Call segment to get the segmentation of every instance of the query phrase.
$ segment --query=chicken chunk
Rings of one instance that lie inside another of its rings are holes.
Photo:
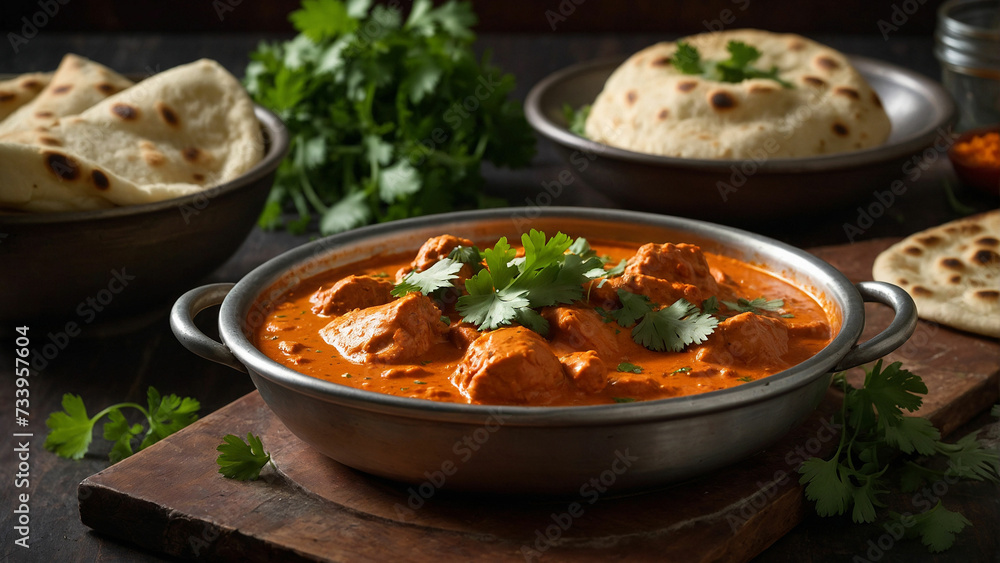
[[[471,240],[446,234],[440,236],[434,237],[427,240],[418,251],[417,255],[408,267],[404,267],[397,272],[396,277],[398,282],[411,271],[424,271],[440,260],[447,257],[457,246],[465,246],[470,247],[475,245]],[[468,278],[468,274],[464,277]]]
[[[720,322],[716,330],[696,352],[696,359],[725,366],[742,365],[763,368],[782,368],[788,366],[781,358],[788,350],[788,328],[781,319],[745,312]]]
[[[588,308],[559,306],[545,309],[542,313],[543,317],[549,322],[550,330],[550,337],[554,346],[567,348],[576,351],[594,350],[600,358],[610,363],[616,361],[619,354],[619,347],[612,330],[593,309]]]
[[[604,389],[607,384],[607,367],[595,350],[588,351],[571,353],[558,358],[565,372],[572,380],[577,388],[587,393],[597,393]]]
[[[412,293],[386,304],[352,311],[334,319],[319,332],[323,340],[335,347],[345,359],[357,363],[399,363],[416,359],[429,350],[432,345],[443,340],[443,336],[447,331],[447,326],[441,319],[441,313],[428,297],[416,293]]]
[[[330,315],[340,315],[355,309],[362,309],[388,303],[393,299],[391,292],[394,285],[390,281],[369,276],[363,276],[351,275],[339,281],[329,288],[322,288],[311,296],[312,310],[315,314]]]
[[[717,290],[717,283],[699,246],[688,244],[676,244],[668,243],[660,245],[649,243],[639,248],[635,256],[629,259],[624,274],[632,276],[643,275],[679,283],[693,285],[709,295],[715,294]]]
[[[449,340],[458,348],[463,351],[467,350],[471,343],[477,339],[481,334],[474,324],[462,321],[464,322],[454,323],[450,325],[448,333]]]
[[[541,405],[551,403],[566,393],[569,386],[562,365],[545,340],[536,333],[524,328],[503,328],[483,334],[470,345],[453,376],[453,382],[466,397],[477,403],[502,404],[526,404]]]

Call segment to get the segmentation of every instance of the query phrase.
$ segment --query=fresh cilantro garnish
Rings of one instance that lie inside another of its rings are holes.
[[[643,367],[627,362],[622,362],[618,364],[617,369],[618,372],[627,372],[634,373],[638,374],[643,372]]]
[[[572,133],[582,137],[586,137],[585,128],[586,121],[592,108],[591,104],[586,104],[575,110],[568,104],[563,104],[563,115],[567,125],[568,130]]]
[[[405,20],[400,5],[372,5],[371,0],[304,0],[300,9],[289,16],[299,35],[287,42],[259,44],[246,69],[244,83],[253,100],[277,112],[290,134],[290,152],[279,169],[259,223],[264,228],[286,227],[301,232],[314,223],[324,235],[372,223],[489,204],[492,200],[481,192],[483,161],[500,166],[526,166],[535,152],[535,138],[523,115],[521,104],[509,96],[516,86],[513,77],[473,51],[475,15],[469,2],[448,1],[436,6],[429,0],[414,1]],[[288,222],[282,212],[292,210],[299,218]]]
[[[704,314],[714,314],[718,313],[718,300],[716,296],[711,296],[702,301],[701,309]]]
[[[698,50],[686,42],[681,41],[677,43],[677,48],[671,59],[672,65],[684,74],[702,74],[703,71],[700,56]]]
[[[753,377],[749,376],[745,376],[737,379],[737,381],[744,382],[750,382],[754,381]]]
[[[535,309],[562,303],[569,305],[583,296],[582,284],[604,273],[602,264],[597,257],[586,258],[567,252],[574,241],[561,232],[548,239],[543,232],[532,229],[521,237],[524,253],[523,259],[515,259],[516,253],[503,236],[492,248],[481,251],[486,267],[465,282],[467,294],[458,298],[457,308],[467,322],[473,323],[481,330],[491,330],[517,322],[543,335],[547,333],[548,324]]]
[[[777,82],[784,88],[793,88],[792,84],[779,78],[777,67],[773,66],[767,71],[755,68],[751,66],[761,55],[760,51],[754,47],[740,41],[728,41],[726,48],[730,56],[727,60],[714,62],[708,61],[703,62],[696,48],[685,42],[678,42],[676,51],[671,60],[674,67],[684,74],[695,75],[700,75],[709,80],[731,83],[738,83],[748,79],[759,78],[769,79]]]
[[[397,283],[391,291],[391,296],[400,297],[412,292],[418,292],[428,296],[435,291],[453,286],[452,281],[457,278],[463,264],[448,258],[444,258],[436,262],[430,267],[423,271],[410,271],[401,282]]]
[[[476,246],[468,247],[459,245],[449,253],[448,258],[470,266],[474,275],[482,269],[482,263],[483,259],[481,251]]]
[[[219,466],[218,472],[227,478],[244,481],[257,479],[263,467],[270,462],[273,468],[274,464],[269,453],[265,451],[260,437],[248,433],[245,441],[239,437],[231,434],[224,437],[224,442],[216,448],[220,453],[216,461]]]
[[[181,398],[175,395],[161,396],[155,388],[149,387],[147,393],[147,407],[131,402],[120,403],[105,408],[92,417],[88,415],[82,398],[78,395],[64,394],[62,400],[63,411],[53,412],[45,422],[50,430],[44,444],[44,448],[64,458],[79,459],[86,454],[92,441],[94,425],[106,415],[108,419],[103,428],[103,437],[114,443],[108,457],[112,464],[133,454],[132,439],[141,434],[144,428],[141,424],[129,424],[121,412],[122,408],[138,409],[146,418],[148,429],[138,448],[143,449],[197,420],[200,403],[192,398]]]
[[[837,450],[830,459],[810,458],[799,467],[807,498],[815,502],[815,509],[820,516],[840,515],[850,511],[855,523],[872,522],[878,518],[877,507],[884,506],[881,497],[888,492],[888,476],[898,475],[903,491],[917,490],[926,480],[936,481],[945,477],[1000,481],[1000,457],[996,452],[985,449],[972,434],[953,444],[941,443],[939,431],[926,419],[904,416],[903,410],[912,412],[919,408],[928,389],[919,377],[902,368],[898,361],[884,368],[880,359],[866,374],[864,387],[857,389],[848,384],[843,374],[834,376],[834,383],[844,391],[844,401],[835,421],[842,426]],[[918,535],[931,551],[941,551],[951,546],[955,535],[970,523],[962,515],[949,511],[939,503],[935,508],[912,517],[907,534]],[[948,460],[948,470],[934,470],[917,463],[919,456],[942,455]],[[900,514],[890,513],[890,517],[900,519]]]
[[[636,398],[624,397],[612,397],[612,400],[616,403],[627,403],[636,402]]]
[[[673,375],[678,373],[682,373],[689,372],[693,369],[689,366],[685,366],[674,370],[668,374],[666,375]]]
[[[748,300],[740,297],[737,302],[727,301],[722,301],[728,308],[738,313],[749,312],[759,314],[763,311],[775,312],[784,306],[784,301],[780,299],[773,300],[769,300],[764,297],[759,297],[752,300]]]
[[[716,328],[718,321],[715,317],[699,312],[698,308],[683,299],[679,299],[669,306],[661,308],[643,295],[638,295],[619,289],[617,293],[623,307],[612,313],[620,326],[627,327],[635,325],[632,331],[633,341],[651,350],[679,352],[689,345],[703,342]]]

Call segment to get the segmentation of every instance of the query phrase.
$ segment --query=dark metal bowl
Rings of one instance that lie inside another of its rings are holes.
[[[0,213],[0,323],[38,321],[58,326],[73,322],[78,327],[138,313],[174,297],[223,263],[239,247],[257,220],[273,182],[275,171],[288,150],[288,133],[278,116],[258,105],[255,109],[266,143],[263,159],[239,178],[200,193],[160,202],[102,210],[62,213]]]
[[[916,326],[916,309],[906,292],[890,284],[868,282],[854,286],[832,266],[803,251],[764,237],[704,222],[634,212],[575,208],[548,208],[525,224],[522,209],[502,209],[444,214],[372,226],[314,241],[270,260],[234,284],[203,285],[179,298],[171,313],[171,327],[183,345],[199,355],[249,374],[269,407],[293,433],[329,457],[362,471],[417,484],[448,467],[445,486],[456,489],[550,493],[574,492],[625,455],[630,461],[628,470],[616,477],[616,490],[642,488],[687,478],[734,462],[776,441],[813,411],[830,383],[831,372],[877,359],[904,343]],[[502,407],[446,403],[392,396],[349,387],[307,376],[268,358],[255,348],[250,338],[270,308],[303,279],[375,256],[416,250],[427,238],[447,232],[489,245],[500,236],[517,237],[528,227],[603,240],[694,242],[711,251],[761,264],[817,297],[841,321],[830,344],[807,361],[769,377],[729,389],[697,395],[625,404],[573,407]],[[873,339],[858,345],[865,320],[864,300],[889,304],[897,314],[888,328]],[[204,335],[192,321],[197,312],[220,303],[220,343]]]
[[[949,94],[937,83],[917,73],[880,61],[851,55],[850,60],[879,95],[893,127],[886,144],[868,149],[808,158],[732,159],[692,159],[644,154],[591,141],[570,132],[562,113],[565,103],[575,109],[594,101],[612,72],[622,63],[620,59],[582,63],[551,74],[532,88],[524,104],[527,120],[540,134],[554,142],[570,169],[587,184],[628,208],[740,224],[750,224],[870,200],[873,190],[888,190],[894,181],[907,181],[908,174],[925,149],[938,152],[933,158],[944,158],[949,142],[950,129],[956,118],[956,108]]]

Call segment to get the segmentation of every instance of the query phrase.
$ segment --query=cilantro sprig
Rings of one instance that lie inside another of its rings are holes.
[[[726,48],[730,58],[720,61],[703,61],[697,49],[686,42],[678,42],[676,50],[671,59],[672,65],[684,74],[700,75],[709,80],[732,83],[738,83],[749,79],[760,78],[769,79],[779,83],[784,88],[793,88],[792,84],[779,78],[776,65],[766,71],[750,66],[762,55],[759,50],[741,41],[728,41]]]
[[[878,517],[877,507],[885,506],[882,499],[889,489],[889,477],[898,475],[903,491],[916,491],[924,482],[948,476],[976,480],[1000,481],[1000,460],[997,453],[984,449],[972,434],[953,444],[943,443],[938,430],[927,419],[904,416],[903,411],[913,412],[919,408],[927,388],[920,378],[895,362],[884,368],[880,359],[866,374],[864,386],[858,389],[848,384],[843,374],[837,374],[833,382],[844,391],[844,400],[836,421],[842,426],[838,448],[830,459],[812,458],[805,461],[799,469],[807,498],[815,502],[815,509],[820,516],[842,515],[850,511],[853,521],[859,523],[874,522]],[[941,551],[951,546],[955,537],[969,522],[960,514],[950,511],[940,503],[929,511],[915,516],[905,523],[909,534],[918,535],[931,551]],[[948,463],[948,470],[932,470],[917,462],[919,456],[943,455]],[[889,513],[890,518],[901,519],[899,513]]]
[[[457,308],[466,321],[477,325],[480,330],[491,330],[517,322],[543,335],[548,333],[548,322],[534,309],[559,304],[569,304],[583,297],[583,283],[604,275],[603,262],[595,256],[586,257],[573,253],[567,253],[575,241],[561,232],[547,239],[545,233],[533,229],[521,237],[524,257],[516,260],[516,253],[504,236],[491,248],[481,251],[486,267],[465,282],[466,294],[458,298]]]
[[[769,300],[765,297],[758,297],[752,300],[748,300],[744,298],[740,298],[735,302],[722,300],[723,304],[737,313],[750,312],[760,315],[762,311],[775,312],[781,309],[784,305],[784,301],[780,299]]]
[[[133,440],[146,430],[146,434],[138,445],[138,450],[144,449],[197,420],[200,403],[191,397],[182,398],[173,394],[162,396],[152,385],[147,392],[147,407],[131,402],[118,403],[102,410],[92,417],[88,414],[81,396],[72,394],[64,394],[62,400],[63,411],[52,412],[46,421],[49,432],[43,446],[63,458],[80,459],[87,453],[93,438],[93,428],[106,415],[108,419],[103,428],[103,437],[114,443],[108,457],[111,462],[115,463],[134,454]],[[148,430],[140,424],[130,424],[121,411],[124,407],[139,410],[146,419]]]
[[[269,452],[265,452],[261,437],[248,433],[245,441],[239,437],[231,434],[227,435],[223,438],[224,442],[215,448],[220,453],[216,461],[219,467],[218,472],[228,478],[241,481],[256,480],[264,466],[269,463],[276,468]]]
[[[405,20],[399,6],[373,5],[371,0],[306,0],[289,18],[300,35],[283,43],[263,43],[251,54],[244,81],[252,99],[278,113],[290,134],[290,152],[278,170],[275,183],[259,222],[264,229],[285,226],[301,233],[317,218],[320,232],[330,234],[373,223],[467,207],[495,206],[498,200],[482,193],[481,165],[485,160],[499,166],[526,166],[535,152],[535,139],[518,102],[508,97],[516,86],[513,77],[473,51],[475,15],[469,2],[449,1],[435,7],[430,0],[415,0]],[[282,214],[291,208],[299,219],[285,223]]]
[[[700,312],[698,308],[683,299],[679,299],[669,306],[663,307],[651,302],[647,297],[619,289],[617,293],[623,307],[610,313],[622,328],[635,325],[631,332],[635,342],[651,350],[679,352],[689,345],[704,342],[718,325],[718,319],[709,314]]]

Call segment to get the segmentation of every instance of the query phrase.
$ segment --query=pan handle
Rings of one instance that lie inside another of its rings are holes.
[[[235,284],[229,283],[216,283],[202,286],[191,290],[182,295],[173,305],[170,315],[170,323],[172,331],[182,345],[190,351],[204,358],[227,366],[246,374],[247,369],[225,345],[205,335],[194,323],[195,316],[204,309],[222,303]]]
[[[912,299],[903,289],[888,283],[872,281],[865,281],[855,285],[865,302],[881,303],[892,308],[895,314],[893,319],[887,328],[867,341],[856,345],[846,354],[832,371],[841,371],[877,360],[903,345],[914,332],[917,322],[917,313],[916,306]]]

